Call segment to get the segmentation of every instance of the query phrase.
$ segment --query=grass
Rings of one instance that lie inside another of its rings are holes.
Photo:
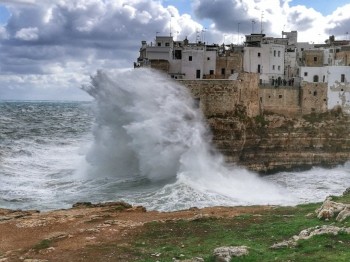
[[[296,247],[273,250],[269,246],[298,234],[301,230],[312,227],[333,224],[337,226],[349,226],[347,221],[341,223],[334,220],[328,222],[319,220],[314,212],[322,203],[314,204],[300,205],[296,207],[280,207],[273,210],[262,212],[259,216],[248,214],[230,218],[205,218],[195,221],[170,221],[163,223],[154,222],[146,225],[143,233],[138,235],[135,242],[130,248],[137,257],[137,261],[170,261],[174,259],[189,259],[195,257],[201,257],[208,261],[214,261],[212,253],[215,247],[245,245],[249,247],[249,255],[233,260],[236,261],[350,261],[350,236],[346,234],[317,236],[307,240],[299,241]],[[350,203],[350,195],[342,197],[336,197],[335,200]],[[151,256],[160,253],[159,257]],[[315,215],[306,216],[311,213]]]
[[[123,245],[112,243],[88,247],[91,252],[98,255],[101,259],[95,261],[131,261],[158,262],[190,259],[196,257],[201,257],[207,262],[214,262],[213,251],[216,247],[227,246],[235,246],[244,245],[249,247],[249,255],[233,259],[236,261],[338,261],[350,261],[350,235],[343,233],[336,235],[322,235],[313,237],[307,240],[298,241],[295,247],[276,249],[269,248],[274,244],[289,239],[294,235],[298,235],[300,231],[312,227],[326,225],[334,225],[340,227],[350,227],[350,218],[340,223],[333,219],[329,221],[319,220],[316,216],[315,210],[320,207],[322,203],[300,205],[295,207],[279,207],[268,210],[263,210],[258,214],[245,214],[230,218],[229,217],[219,218],[205,217],[192,221],[182,220],[148,223],[128,236]],[[339,197],[332,197],[335,202],[350,203],[350,194]]]
[[[36,251],[43,250],[41,249],[46,249],[50,247],[51,247],[52,241],[47,239],[43,239],[45,240],[41,240],[40,242],[33,246],[33,249]]]

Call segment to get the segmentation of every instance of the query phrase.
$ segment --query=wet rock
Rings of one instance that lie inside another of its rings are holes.
[[[132,205],[129,204],[125,202],[121,201],[117,202],[109,202],[93,204],[90,202],[78,202],[72,205],[74,206],[71,207],[76,208],[87,208],[104,207],[119,207],[125,209],[132,208]]]
[[[248,247],[244,246],[229,246],[227,247],[220,247],[215,249],[213,254],[215,259],[215,262],[229,262],[234,257],[238,257],[249,254]]]
[[[350,187],[349,187],[343,192],[343,196],[348,195],[350,194]]]

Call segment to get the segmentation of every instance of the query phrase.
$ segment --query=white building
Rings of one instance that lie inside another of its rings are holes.
[[[280,82],[285,79],[284,74],[285,45],[280,44],[276,44],[269,40],[264,40],[264,35],[251,35],[247,37],[246,45],[244,48],[243,69],[246,72],[260,73],[260,83],[268,83],[270,84],[276,81]]]

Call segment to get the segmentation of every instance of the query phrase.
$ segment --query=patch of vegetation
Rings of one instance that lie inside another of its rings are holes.
[[[46,249],[50,247],[51,247],[52,243],[52,241],[47,239],[43,239],[45,240],[41,240],[40,242],[33,246],[33,249],[36,251],[43,250],[41,249]]]
[[[268,126],[269,122],[269,121],[265,119],[264,115],[257,115],[254,119],[256,125],[258,125],[260,127],[264,127]]]
[[[204,218],[193,221],[182,220],[174,221],[169,221],[162,223],[154,222],[146,224],[142,233],[137,235],[128,252],[137,257],[137,261],[171,261],[175,258],[181,260],[196,257],[202,257],[206,261],[214,261],[212,253],[215,248],[222,246],[232,246],[245,245],[249,247],[249,255],[233,260],[237,261],[350,261],[350,236],[346,234],[332,235],[323,235],[298,242],[296,248],[269,249],[273,244],[286,240],[299,233],[304,229],[312,227],[326,225],[332,223],[337,226],[347,226],[347,222],[338,222],[334,221],[328,222],[317,219],[315,211],[322,203],[300,205],[295,207],[280,207],[257,214],[247,214],[229,218]],[[342,197],[336,197],[337,201],[345,202],[350,201],[350,195]]]

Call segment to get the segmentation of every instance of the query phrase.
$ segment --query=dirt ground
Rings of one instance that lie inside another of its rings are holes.
[[[130,245],[135,237],[142,232],[144,224],[153,221],[162,221],[182,219],[193,220],[206,216],[213,217],[231,217],[246,213],[258,213],[272,207],[218,207],[199,209],[195,208],[174,212],[165,212],[147,211],[142,207],[133,207],[121,202],[99,204],[81,203],[70,209],[46,212],[30,211],[19,211],[0,209],[0,262],[24,261],[29,262],[58,261],[118,261],[115,256],[119,256],[120,261],[129,261],[128,254],[114,254],[112,250],[103,251],[97,248],[91,248],[112,245],[121,247]]]

